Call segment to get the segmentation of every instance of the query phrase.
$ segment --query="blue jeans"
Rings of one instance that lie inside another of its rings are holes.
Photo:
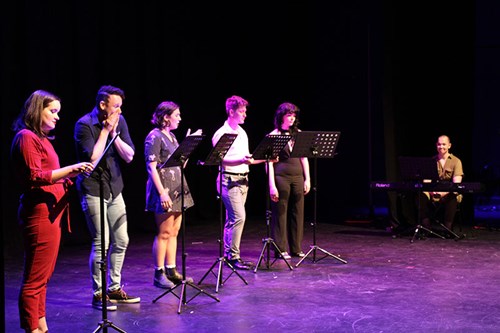
[[[224,249],[225,255],[228,259],[232,260],[240,258],[240,248],[241,238],[246,218],[245,204],[248,191],[248,176],[238,176],[223,174],[222,177],[222,198],[226,211],[226,219],[224,229]]]
[[[117,197],[104,200],[104,206],[105,244],[105,248],[107,252],[109,265],[108,263],[109,290],[118,290],[121,286],[121,272],[127,247],[129,242],[127,227],[126,207],[122,196],[120,193]],[[92,246],[89,260],[89,264],[92,280],[92,287],[95,294],[100,293],[102,286],[100,265],[101,257],[101,224],[100,197],[92,196],[87,194],[81,197],[81,203],[86,219],[92,240]]]

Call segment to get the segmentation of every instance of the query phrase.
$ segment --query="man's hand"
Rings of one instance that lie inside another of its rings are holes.
[[[121,111],[118,111],[108,115],[106,119],[104,120],[103,125],[110,133],[116,133],[116,131],[119,121],[121,113]]]

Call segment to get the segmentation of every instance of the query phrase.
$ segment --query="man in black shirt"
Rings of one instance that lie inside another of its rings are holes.
[[[98,92],[94,109],[79,119],[76,124],[74,136],[76,144],[77,156],[80,161],[89,161],[95,164],[103,153],[108,143],[117,136],[113,144],[101,161],[95,172],[88,177],[81,176],[77,178],[77,188],[80,195],[82,208],[86,218],[92,240],[92,247],[89,260],[89,264],[91,272],[93,293],[92,306],[97,309],[102,309],[102,286],[100,266],[101,256],[100,183],[102,180],[105,220],[105,247],[107,251],[109,260],[108,269],[109,280],[108,297],[106,304],[108,310],[117,310],[117,306],[112,303],[135,303],[140,302],[140,298],[127,294],[121,287],[121,272],[127,247],[129,242],[127,227],[126,207],[121,193],[124,186],[119,164],[120,159],[130,164],[134,156],[135,149],[129,134],[127,123],[122,115],[121,107],[125,96],[121,89],[111,86],[102,86]]]

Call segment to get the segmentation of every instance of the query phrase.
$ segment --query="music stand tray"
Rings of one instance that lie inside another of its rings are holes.
[[[301,131],[296,134],[295,139],[295,144],[290,157],[324,158],[333,158],[340,138],[340,131]]]
[[[183,166],[183,163],[188,159],[191,154],[199,144],[204,138],[204,135],[190,135],[183,140],[172,154],[169,159],[165,162],[163,166],[166,167]]]
[[[310,250],[302,257],[296,265],[297,268],[312,252],[313,257],[312,262],[315,263],[327,257],[331,257],[345,264],[347,263],[347,261],[327,251],[316,244],[317,207],[317,158],[332,158],[337,154],[335,153],[340,137],[340,131],[301,131],[296,134],[295,139],[295,143],[290,157],[302,158],[304,157],[313,159],[313,178],[314,184],[312,185],[314,206],[313,207],[313,221],[311,222],[313,237],[313,245],[310,246]],[[316,254],[317,250],[321,252],[325,255],[319,259],[316,258]]]
[[[220,164],[237,137],[239,134],[228,133],[224,133],[219,140],[209,153],[205,160],[201,163],[204,165],[220,165]]]
[[[228,261],[225,257],[223,252],[224,226],[223,215],[224,217],[224,209],[222,199],[222,194],[220,193],[222,186],[222,177],[219,175],[219,196],[218,196],[220,207],[220,233],[218,241],[219,243],[219,256],[213,264],[200,280],[198,283],[199,286],[209,273],[214,274],[213,270],[218,263],[216,288],[215,291],[218,292],[220,286],[222,286],[234,273],[248,286],[248,282],[236,270]],[[202,165],[219,165],[219,174],[221,175],[223,170],[222,163],[224,157],[236,138],[238,134],[229,133],[225,133],[211,150],[205,161],[201,162]],[[224,263],[233,271],[223,280],[223,272]]]
[[[420,181],[427,180],[434,181],[439,180],[439,178],[435,159],[427,157],[413,157],[399,156],[399,162],[401,177],[404,181]]]
[[[288,135],[277,135],[267,134],[262,140],[252,153],[252,157],[256,160],[270,160],[276,158],[290,140],[292,136]]]
[[[292,136],[288,135],[277,135],[267,134],[253,152],[252,157],[256,160],[266,160],[266,171],[269,170],[269,164],[270,160],[276,159],[279,154],[290,140]],[[285,262],[291,271],[293,269],[289,262],[285,259],[281,253],[281,251],[270,235],[270,220],[271,216],[269,186],[266,186],[266,238],[261,240],[264,244],[253,273],[256,273],[262,261],[267,250],[266,268],[269,269],[271,265],[270,261],[271,259],[270,253],[271,245],[277,254],[279,252],[279,259],[285,260]],[[267,171],[267,176],[269,176]]]
[[[204,294],[219,302],[221,301],[216,297],[210,294],[186,279],[186,259],[187,255],[185,252],[185,225],[186,223],[185,218],[184,195],[184,165],[191,154],[203,139],[205,135],[192,135],[186,137],[180,144],[170,157],[164,164],[165,167],[171,167],[180,166],[181,172],[181,200],[182,214],[181,233],[182,267],[182,274],[183,278],[182,282],[169,289],[153,300],[154,303],[166,294],[171,293],[179,299],[178,310],[179,315],[181,311],[182,304],[186,304],[200,294]],[[194,288],[197,292],[188,301],[186,295],[186,287],[188,286]],[[177,287],[181,287],[181,291],[180,295],[175,294],[174,291]]]

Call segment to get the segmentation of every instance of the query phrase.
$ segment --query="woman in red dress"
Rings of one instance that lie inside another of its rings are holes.
[[[54,270],[61,237],[60,222],[64,211],[68,203],[66,194],[68,187],[71,183],[70,178],[82,173],[87,173],[93,171],[93,164],[86,162],[60,168],[59,159],[50,141],[49,133],[54,129],[59,118],[61,103],[58,97],[46,91],[37,90],[25,102],[24,107],[13,125],[13,129],[16,133],[11,146],[11,159],[21,191],[18,213],[18,219],[22,232],[24,247],[24,270],[19,299],[20,323],[25,332],[48,332],[45,309],[47,286],[49,280]]]

